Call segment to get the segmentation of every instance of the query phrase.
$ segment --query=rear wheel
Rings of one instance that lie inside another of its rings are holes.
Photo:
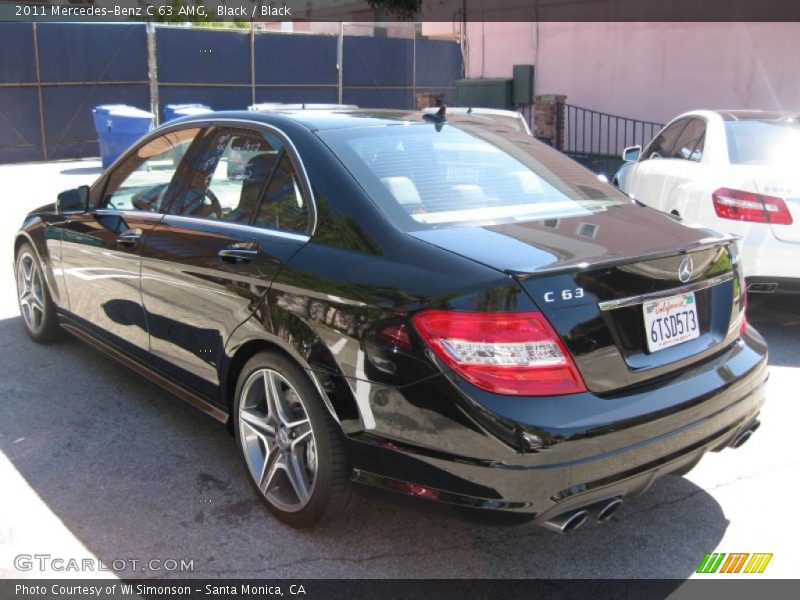
[[[24,328],[29,337],[38,342],[44,343],[56,340],[64,336],[64,332],[59,325],[54,304],[48,291],[41,266],[33,249],[28,243],[24,243],[18,251],[15,263],[15,270],[19,305]]]
[[[234,409],[234,430],[251,482],[271,513],[292,527],[305,528],[338,515],[348,503],[351,493],[350,474],[345,454],[341,431],[324,405],[317,391],[301,368],[287,357],[276,352],[262,352],[251,358],[243,369],[237,385]]]

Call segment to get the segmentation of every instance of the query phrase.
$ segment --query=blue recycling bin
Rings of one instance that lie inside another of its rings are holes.
[[[92,112],[96,131],[98,134],[101,158],[103,168],[107,168],[136,141],[151,130],[153,123],[153,114],[127,105],[102,105],[94,108]]]
[[[203,104],[189,103],[184,104],[168,104],[164,106],[165,123],[166,122],[182,117],[208,113],[214,111],[208,106]]]

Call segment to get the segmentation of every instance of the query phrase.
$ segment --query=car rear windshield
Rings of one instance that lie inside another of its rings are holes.
[[[796,119],[788,119],[782,120],[753,120],[725,121],[729,155],[729,161],[733,164],[779,164],[787,162],[796,162],[796,158],[800,152],[800,122]]]
[[[403,230],[412,231],[436,227],[494,224],[588,215],[631,203],[628,198],[590,172],[560,153],[524,134],[514,132],[507,128],[466,122],[444,123],[419,123],[338,129],[317,132],[392,221]]]

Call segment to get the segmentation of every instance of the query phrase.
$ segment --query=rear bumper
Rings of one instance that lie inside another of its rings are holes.
[[[773,278],[800,279],[800,271],[796,259],[800,247],[798,243],[787,242],[777,239],[768,227],[752,228],[739,243],[742,257],[744,274],[748,278]]]
[[[515,410],[514,429],[518,432],[537,432],[552,443],[538,450],[519,447],[511,454],[475,458],[451,454],[444,450],[448,438],[456,432],[441,432],[443,446],[436,448],[405,444],[366,434],[350,439],[355,481],[429,499],[466,506],[526,513],[540,521],[605,499],[631,497],[643,493],[654,480],[666,474],[688,472],[708,450],[723,449],[753,422],[763,403],[767,376],[766,349],[758,333],[752,331],[718,356],[649,389],[615,397],[600,398],[590,394],[533,401],[520,410],[521,400],[504,398],[506,406],[496,405],[493,417],[508,426]],[[573,412],[581,403],[587,408],[581,416]],[[604,403],[605,412],[595,412]]]

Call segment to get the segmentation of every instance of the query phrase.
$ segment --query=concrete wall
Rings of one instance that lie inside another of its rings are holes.
[[[743,108],[774,109],[800,112],[800,69],[796,63],[800,53],[800,23],[566,23],[554,22],[490,23],[472,22],[467,27],[467,73],[469,77],[511,77],[513,64],[536,64],[536,94],[566,93],[568,103],[606,112],[647,120],[663,122],[684,111],[696,108]]]

